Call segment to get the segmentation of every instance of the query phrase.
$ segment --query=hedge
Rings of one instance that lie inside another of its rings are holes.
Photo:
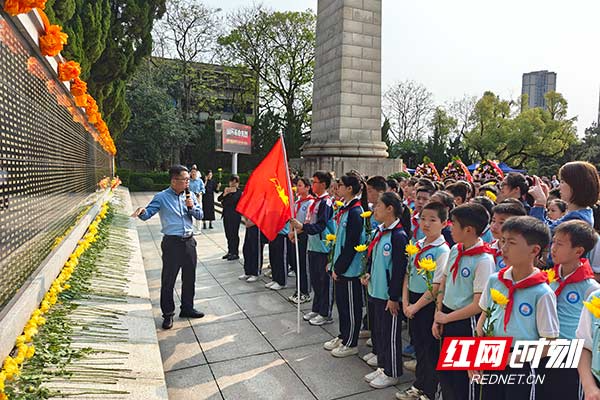
[[[132,192],[144,191],[157,192],[167,188],[170,184],[168,172],[138,172],[126,169],[117,168],[116,175],[120,176],[123,186],[127,187]],[[226,185],[232,173],[223,170],[221,179],[222,187]],[[240,173],[241,186],[244,186],[248,179],[250,173]],[[219,173],[217,172],[213,174],[215,178],[219,179]]]

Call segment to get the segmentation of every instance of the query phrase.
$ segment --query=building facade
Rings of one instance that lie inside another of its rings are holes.
[[[545,70],[540,71],[536,71],[522,74],[522,95],[527,95],[529,108],[534,108],[538,107],[542,108],[546,108],[546,102],[544,96],[547,92],[556,91],[556,83],[557,73]]]

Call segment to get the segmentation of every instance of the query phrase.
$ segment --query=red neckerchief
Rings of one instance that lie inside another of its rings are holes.
[[[353,199],[349,205],[341,208],[335,217],[336,223],[339,226],[340,221],[342,216],[351,209],[353,208],[360,207],[361,205],[359,200],[357,199]],[[354,204],[350,206],[350,205],[353,201],[355,203]]]
[[[314,200],[314,197],[310,195],[309,195],[303,199],[300,199],[296,200],[296,215],[297,215],[301,205],[305,202],[307,201]]]
[[[420,268],[418,264],[419,258],[421,255],[430,249],[441,246],[442,245],[447,242],[442,242],[441,244],[435,245],[430,244],[426,246],[423,248],[420,247],[420,243],[418,241],[416,245],[419,250],[415,255],[414,264],[414,266],[418,269]]]
[[[368,246],[367,254],[367,258],[368,260],[371,256],[373,250],[376,245],[384,235],[393,231],[393,230],[402,228],[402,225],[399,221],[396,226],[394,228],[390,229],[386,229],[378,232],[378,233]]]
[[[497,248],[491,246],[494,245],[498,244],[498,239],[497,239],[489,245],[493,253],[492,254],[494,257],[496,259],[501,256],[502,256],[502,252],[500,248],[499,247]]]
[[[413,234],[412,235],[415,240],[417,239],[417,233],[420,227],[419,220],[417,217],[419,214],[417,214],[412,217],[411,216],[411,221],[412,225],[414,228]]]
[[[513,282],[511,279],[504,278],[504,273],[511,267],[507,266],[498,272],[498,278],[508,289],[508,302],[506,305],[504,317],[504,330],[506,333],[506,329],[509,322],[514,301],[514,292],[518,289],[522,289],[534,286],[543,283],[547,283],[547,277],[546,273],[539,271],[531,276],[515,284]]]
[[[320,201],[329,198],[329,194],[328,193],[324,193],[323,195],[319,197],[313,198],[314,201],[309,208],[308,214],[312,216],[315,209],[318,204],[320,204]]]
[[[457,244],[458,253],[454,262],[450,269],[451,273],[452,271],[453,282],[455,282],[458,271],[458,265],[462,257],[467,256],[473,256],[482,254],[486,253],[489,254],[493,254],[493,250],[490,248],[488,243],[484,242],[482,246],[477,246],[468,250],[463,250],[463,243]]]
[[[565,279],[561,279],[559,272],[559,265],[555,265],[553,268],[555,272],[556,279],[559,283],[559,285],[555,291],[557,298],[566,285],[579,282],[588,279],[594,279],[594,273],[590,265],[589,261],[585,258],[581,258],[579,267],[570,275]]]

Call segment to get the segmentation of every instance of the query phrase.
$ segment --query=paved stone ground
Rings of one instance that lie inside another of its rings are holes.
[[[374,370],[357,356],[340,359],[335,358],[322,348],[323,343],[337,334],[338,322],[322,327],[313,327],[302,321],[300,335],[296,333],[296,307],[285,299],[294,291],[294,282],[288,282],[289,287],[278,292],[264,288],[265,277],[254,283],[247,283],[236,279],[243,272],[241,263],[224,261],[220,257],[225,253],[226,242],[221,221],[216,221],[214,230],[204,230],[197,238],[198,261],[195,306],[207,315],[200,320],[176,319],[172,330],[165,331],[160,328],[162,321],[159,305],[161,261],[160,254],[160,220],[155,216],[150,221],[137,223],[140,241],[170,400],[190,399],[394,399],[394,392],[408,388],[414,379],[414,374],[406,371],[396,388],[374,390],[363,380],[363,376]],[[151,193],[131,193],[133,207],[144,206],[151,200]],[[360,357],[370,351],[362,339],[359,344]],[[311,305],[303,303],[302,310],[307,311]],[[240,228],[241,247],[244,231]],[[408,333],[403,330],[404,344]],[[175,288],[179,297],[179,282]]]

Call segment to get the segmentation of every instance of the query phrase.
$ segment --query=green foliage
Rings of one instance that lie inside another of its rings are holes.
[[[426,146],[426,152],[433,163],[437,166],[443,167],[450,161],[452,157],[448,152],[449,143],[451,134],[457,127],[457,120],[449,116],[443,108],[437,107],[434,112],[430,124],[430,128],[432,132],[428,139]]]
[[[47,14],[52,22],[60,24],[69,36],[69,42],[62,53],[65,59],[78,61],[82,68],[82,78],[87,81],[90,94],[95,98],[115,140],[126,128],[131,114],[125,99],[125,84],[135,71],[143,58],[150,54],[152,43],[151,31],[153,22],[164,13],[165,0],[49,0],[46,5]]]
[[[190,123],[182,119],[166,89],[158,84],[161,75],[164,71],[153,63],[148,62],[143,64],[130,83],[127,92],[127,101],[130,105],[133,117],[123,135],[117,139],[117,145],[120,150],[117,154],[119,161],[130,160],[141,161],[150,169],[154,169],[174,163],[179,161],[179,150],[181,146],[188,142],[193,128]]]
[[[278,12],[266,11],[259,6],[252,9],[245,9],[230,18],[232,29],[228,34],[219,38],[217,43],[223,48],[226,60],[233,64],[243,64],[259,77],[261,108],[270,113],[268,117],[269,122],[277,118],[276,131],[284,132],[289,157],[299,157],[300,148],[306,138],[302,132],[310,126],[309,112],[312,108],[312,83],[314,71],[314,58],[316,39],[316,15],[310,10],[302,12]],[[273,132],[265,132],[269,137]]]
[[[404,171],[402,172],[397,172],[392,174],[387,177],[387,179],[396,179],[396,180],[400,178],[409,178],[411,177],[410,173]]]
[[[568,148],[576,142],[576,129],[574,125],[575,119],[567,119],[567,102],[559,93],[551,92],[546,94],[548,109],[535,108],[531,109],[525,108],[518,114],[518,104],[501,99],[491,92],[486,92],[475,106],[475,127],[465,135],[465,146],[472,148],[480,159],[497,159],[505,161],[510,165],[535,171],[538,166],[538,160],[545,157],[552,158],[561,157]]]

